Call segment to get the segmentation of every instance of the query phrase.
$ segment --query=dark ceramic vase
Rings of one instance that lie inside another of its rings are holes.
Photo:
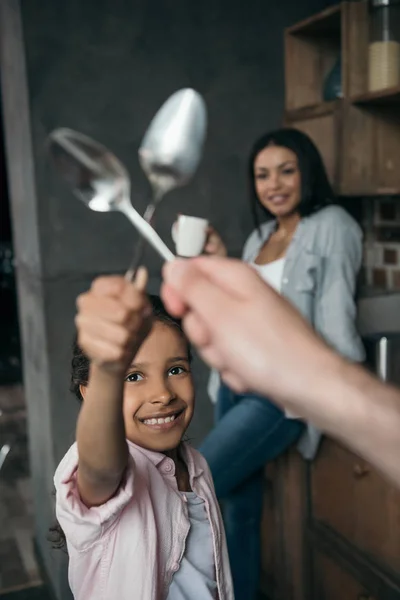
[[[339,56],[332,69],[328,74],[325,80],[323,90],[323,100],[328,102],[329,101],[335,100],[343,96],[342,85],[342,78],[341,57]]]

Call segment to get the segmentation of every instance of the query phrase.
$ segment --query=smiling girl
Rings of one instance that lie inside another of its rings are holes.
[[[90,291],[79,298],[77,319],[78,341],[73,357],[72,380],[73,388],[82,404],[77,426],[77,440],[60,463],[55,475],[57,519],[65,535],[69,557],[69,582],[76,600],[129,600],[136,598],[143,600],[233,600],[233,595],[224,531],[209,469],[200,454],[182,441],[193,415],[195,399],[190,364],[190,348],[179,322],[168,315],[158,297],[147,298],[144,292],[146,277],[142,272],[134,285],[117,276],[96,279]]]

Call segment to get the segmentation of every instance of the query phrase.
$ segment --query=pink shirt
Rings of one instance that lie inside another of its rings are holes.
[[[100,507],[87,508],[80,499],[76,479],[78,460],[77,444],[73,445],[58,466],[54,480],[56,491],[56,516],[66,536],[69,556],[69,584],[76,600],[165,600],[174,574],[179,568],[190,526],[184,501],[177,490],[174,461],[160,453],[149,451],[129,442],[130,460],[126,475],[116,495]],[[184,454],[193,491],[204,500],[212,530],[219,600],[234,600],[233,590],[224,530],[211,476],[207,463],[200,453],[183,443]]]

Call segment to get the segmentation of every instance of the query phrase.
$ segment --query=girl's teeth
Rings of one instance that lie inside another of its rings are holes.
[[[171,422],[172,421],[175,419],[175,415],[165,418],[161,418],[155,419],[157,418],[147,419],[143,422],[148,425],[162,424]]]

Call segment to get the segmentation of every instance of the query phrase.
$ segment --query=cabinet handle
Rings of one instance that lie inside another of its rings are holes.
[[[363,463],[365,464],[356,463],[353,468],[353,474],[355,478],[359,479],[364,477],[370,473],[370,468],[367,464]]]

